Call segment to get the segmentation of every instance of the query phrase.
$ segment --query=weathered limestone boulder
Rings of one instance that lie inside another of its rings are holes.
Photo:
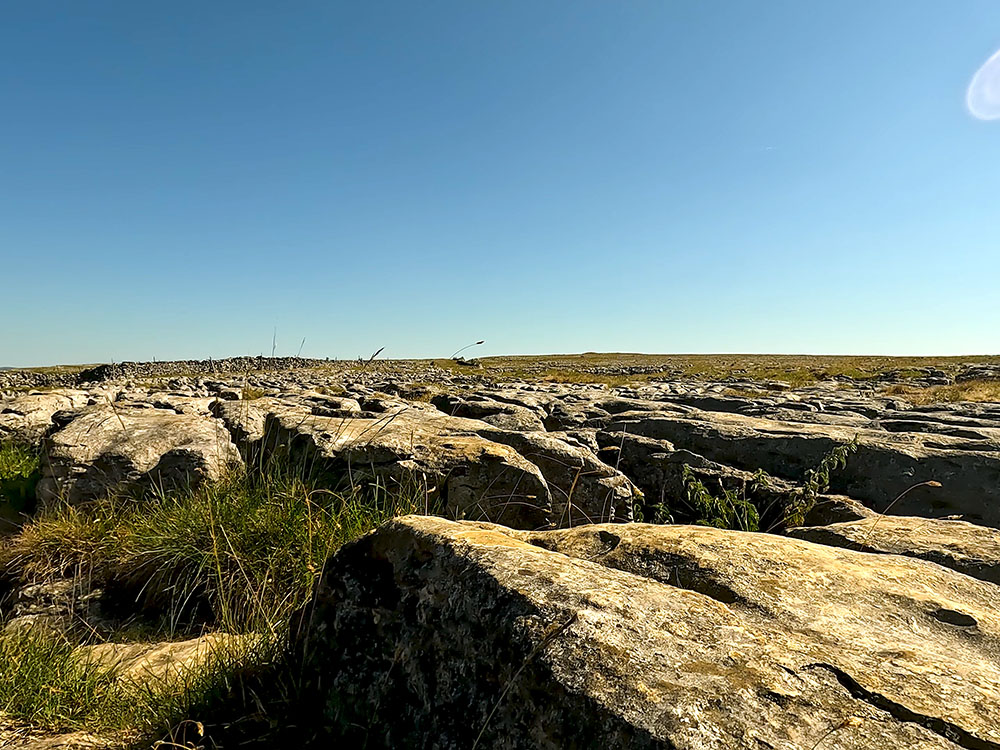
[[[562,531],[518,532],[488,524],[456,523],[426,516],[399,519],[342,550],[330,560],[299,646],[307,664],[305,678],[336,732],[368,747],[503,748],[619,747],[700,750],[779,748],[787,750],[898,750],[902,748],[1000,748],[1000,588],[924,561],[890,555],[877,556],[781,537],[688,526],[597,525]],[[373,706],[392,709],[373,721]]]
[[[868,552],[909,556],[931,561],[979,579],[1000,585],[1000,530],[956,520],[944,520],[894,516],[875,515],[868,518],[820,526],[791,529],[787,533],[793,537],[823,544]]]
[[[101,592],[92,588],[87,581],[66,578],[27,584],[17,588],[2,602],[5,606],[0,609],[0,619],[3,623],[2,632],[33,630],[44,632],[67,633],[75,627],[81,627],[92,632],[101,624],[100,600]]]
[[[601,426],[604,422],[611,419],[611,414],[605,410],[588,401],[562,401],[551,404],[547,415],[543,420],[545,428],[550,431],[556,431],[571,430],[594,425]]]
[[[491,400],[523,407],[539,414],[545,414],[548,405],[555,399],[556,395],[552,393],[538,390],[537,386],[529,386],[520,383],[517,387],[503,388],[477,389],[475,393]]]
[[[211,413],[222,421],[237,446],[243,452],[250,446],[258,444],[263,440],[266,418],[269,410],[265,404],[270,404],[272,409],[277,407],[280,402],[273,399],[258,399],[253,401],[241,400],[217,400],[211,403],[210,408]]]
[[[749,402],[744,408],[739,411],[741,415],[795,423],[808,423],[837,425],[849,427],[868,427],[871,423],[870,417],[850,412],[830,412],[791,408],[787,405],[777,406],[761,405],[755,402]]]
[[[194,396],[185,394],[168,392],[153,392],[134,399],[119,397],[118,401],[135,406],[148,405],[154,408],[169,410],[179,414],[206,415],[210,414],[210,405],[215,398]]]
[[[74,503],[97,499],[119,491],[127,491],[142,487],[160,487],[166,489],[220,478],[232,465],[241,462],[240,455],[222,423],[212,417],[193,414],[180,414],[168,409],[146,408],[124,404],[98,404],[84,410],[73,420],[47,438],[42,455],[42,478],[38,486],[38,497],[44,503],[62,499]]]
[[[385,408],[384,412],[332,417],[315,415],[295,406],[268,412],[263,430],[269,451],[286,450],[305,465],[351,478],[377,477],[401,485],[402,489],[426,493],[429,502],[441,505],[443,514],[460,518],[487,519],[518,528],[539,528],[552,524],[552,500],[545,480],[538,467],[509,446],[483,438],[476,432],[485,425],[480,421],[448,416],[429,406],[366,402],[363,406]]]
[[[825,425],[783,422],[729,414],[700,412],[689,415],[630,413],[619,415],[608,429],[671,442],[679,449],[686,449],[717,462],[750,471],[760,468],[775,476],[800,481],[807,470],[817,465],[833,448],[857,437],[859,450],[848,458],[847,467],[832,473],[831,490],[866,502],[881,512],[903,492],[916,484],[934,480],[944,486],[916,488],[890,509],[893,514],[933,517],[960,515],[971,522],[1000,527],[1000,441],[969,440],[948,436],[890,432]]]
[[[574,445],[553,435],[542,432],[523,432],[484,427],[477,433],[491,441],[511,446],[521,455],[539,468],[548,486],[552,499],[552,525],[559,527],[571,527],[579,524],[633,520],[633,504],[642,499],[642,493],[623,473],[603,462],[590,450],[580,445]]]
[[[944,435],[972,440],[987,440],[1000,442],[1000,430],[995,427],[969,427],[929,421],[922,419],[895,418],[897,419],[881,419],[877,420],[877,426],[889,432],[902,432],[925,433],[939,435]]]
[[[613,415],[625,413],[656,413],[663,412],[683,414],[692,411],[690,407],[666,402],[615,396],[602,392],[588,394],[570,394],[547,405],[548,413],[544,421],[548,431],[570,430],[582,427],[602,428],[613,420]]]
[[[0,400],[0,438],[10,437],[34,443],[50,428],[52,416],[57,412],[80,409],[87,405],[90,399],[89,394],[83,391],[68,389],[62,389],[45,392],[21,395],[5,401]]]
[[[893,418],[910,422],[921,421],[930,425],[930,430],[918,430],[922,431],[932,431],[939,426],[951,426],[996,429],[1000,428],[1000,404],[980,403],[958,403],[954,404],[935,404],[898,410],[891,414]]]
[[[309,391],[287,395],[285,401],[305,405],[314,416],[348,416],[356,414],[362,411],[361,405],[356,399],[343,395],[336,396]]]
[[[251,454],[256,455],[264,440],[268,415],[281,411],[295,410],[304,416],[313,414],[312,409],[299,400],[289,400],[273,397],[263,397],[258,399],[229,401],[215,400],[209,406],[211,413],[222,421],[240,451],[248,461]],[[324,411],[318,416],[331,416]]]

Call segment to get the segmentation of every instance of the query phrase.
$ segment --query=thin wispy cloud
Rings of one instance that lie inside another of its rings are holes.
[[[967,91],[966,99],[969,112],[975,117],[982,120],[993,120],[1000,119],[1000,50],[984,63],[974,75]]]

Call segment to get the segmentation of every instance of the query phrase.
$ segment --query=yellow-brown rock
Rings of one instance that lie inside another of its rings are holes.
[[[427,517],[406,517],[341,550],[329,563],[305,643],[315,694],[326,699],[327,718],[372,747],[499,748],[628,748],[832,750],[897,750],[903,748],[1000,748],[1000,588],[930,563],[894,555],[873,555],[781,537],[688,526],[598,525],[563,531],[519,532],[488,524],[458,523]],[[387,718],[371,721],[372,706],[385,706]]]

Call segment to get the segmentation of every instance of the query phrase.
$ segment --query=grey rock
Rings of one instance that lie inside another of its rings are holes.
[[[11,438],[35,443],[50,428],[53,414],[62,411],[75,411],[86,406],[90,398],[89,394],[83,391],[64,389],[45,392],[20,395],[10,399],[0,401],[0,438]]]
[[[634,503],[641,498],[641,492],[623,473],[600,461],[596,455],[587,448],[571,444],[545,432],[522,432],[492,428],[481,428],[477,434],[491,441],[511,446],[523,457],[538,467],[546,481],[552,498],[551,526],[570,527],[581,524],[632,520]]]
[[[806,526],[821,526],[843,522],[861,520],[879,515],[856,500],[842,495],[821,495],[814,507],[807,512],[804,520]]]
[[[342,476],[364,476],[368,474],[391,481],[390,487],[401,486],[404,490],[424,493],[427,503],[440,504],[445,514],[453,517],[488,519],[519,528],[539,528],[552,523],[552,499],[540,469],[511,447],[482,438],[476,431],[484,427],[483,422],[448,416],[431,407],[407,406],[381,400],[385,411],[337,418],[316,416],[300,408],[290,407],[268,413],[264,430],[270,450],[285,450],[312,465]],[[364,407],[376,405],[365,401]]]
[[[525,407],[480,396],[463,397],[451,394],[441,394],[431,398],[431,403],[448,415],[479,420],[499,428],[526,432],[541,431],[546,429],[537,411]]]
[[[846,468],[833,473],[831,491],[858,499],[880,511],[890,506],[894,514],[934,517],[961,515],[970,521],[1000,527],[1000,443],[989,440],[969,440],[946,436],[915,434],[774,421],[735,415],[703,412],[686,416],[626,413],[616,418],[610,429],[667,441],[717,462],[750,471],[760,468],[774,476],[799,481],[835,447],[858,438],[858,451],[849,458]],[[906,489],[927,481],[938,481],[943,487],[919,487],[892,505]]]
[[[95,500],[117,492],[128,492],[138,488],[188,486],[204,480],[221,478],[232,466],[241,462],[240,455],[222,423],[212,417],[193,414],[178,414],[172,410],[123,405],[98,404],[87,408],[74,420],[48,437],[42,453],[42,478],[38,486],[38,498],[43,504],[63,500],[73,503]]]

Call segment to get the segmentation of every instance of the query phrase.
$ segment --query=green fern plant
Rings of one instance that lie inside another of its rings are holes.
[[[29,446],[13,441],[1,441],[0,446],[0,506],[6,506],[5,511],[17,514],[30,512],[35,498],[35,488],[39,479],[39,459],[38,452]]]
[[[720,483],[720,495],[713,494],[686,463],[682,468],[682,481],[685,493],[685,500],[695,524],[745,531],[760,531],[762,517],[767,519],[778,518],[765,530],[770,532],[780,528],[803,525],[807,514],[814,507],[820,496],[829,490],[831,474],[835,471],[846,467],[849,456],[857,451],[859,444],[856,436],[850,442],[837,445],[814,466],[806,471],[801,488],[783,502],[773,502],[761,508],[750,498],[756,498],[770,487],[770,476],[760,468],[740,489],[728,489]],[[663,502],[653,507],[655,523],[673,523],[674,519],[669,509]]]
[[[816,504],[820,495],[828,491],[832,472],[846,467],[849,456],[856,452],[859,446],[857,434],[850,442],[835,446],[832,450],[823,457],[818,465],[806,471],[802,487],[792,498],[787,507],[781,523],[785,527],[804,525],[805,517]]]
[[[766,475],[761,470],[742,488],[738,490],[725,488],[720,481],[720,496],[715,496],[707,489],[702,481],[695,476],[690,466],[686,464],[682,467],[682,479],[685,489],[686,501],[696,517],[695,524],[746,531],[759,531],[760,516],[757,508],[747,497],[748,487],[752,495],[756,489],[753,485],[758,482],[766,482]]]

